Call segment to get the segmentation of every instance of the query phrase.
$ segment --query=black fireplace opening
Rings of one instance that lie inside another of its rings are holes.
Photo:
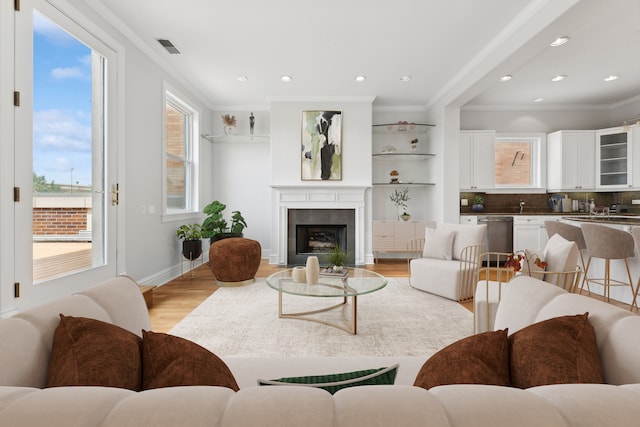
[[[318,256],[321,265],[328,265],[329,256],[335,247],[339,245],[347,254],[346,265],[355,265],[355,209],[288,209],[287,238],[287,266],[304,265],[308,256]]]
[[[337,246],[346,251],[347,243],[347,228],[346,224],[333,225],[302,225],[298,224],[296,227],[296,254],[301,255],[310,255],[327,254],[333,252]]]

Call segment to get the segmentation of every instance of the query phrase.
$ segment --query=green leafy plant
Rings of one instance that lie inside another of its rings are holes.
[[[348,254],[337,244],[328,255],[327,260],[331,266],[343,266],[346,262]]]
[[[186,225],[181,225],[176,231],[176,236],[182,240],[187,241],[196,241],[202,238],[201,228],[201,224],[190,224]]]
[[[472,203],[475,204],[484,204],[484,198],[482,197],[483,196],[477,195],[472,199]]]
[[[246,222],[239,211],[232,211],[231,223],[230,227],[223,215],[226,205],[217,200],[205,206],[203,211],[207,216],[203,222],[202,227],[202,236],[205,238],[210,238],[216,235],[227,233],[241,234],[247,226]]]

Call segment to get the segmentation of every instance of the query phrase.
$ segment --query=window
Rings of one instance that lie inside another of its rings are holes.
[[[165,91],[164,137],[165,147],[164,177],[164,209],[166,214],[175,214],[195,212],[197,208],[197,146],[195,137],[198,133],[198,114],[193,108],[169,91]]]
[[[540,165],[539,161],[540,157],[539,151],[541,145],[541,141],[539,137],[505,137],[496,137],[495,148],[495,184],[496,188],[535,188],[540,186]]]

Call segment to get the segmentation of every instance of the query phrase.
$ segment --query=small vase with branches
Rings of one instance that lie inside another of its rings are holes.
[[[397,211],[397,217],[400,221],[401,213],[402,210],[402,215],[408,215],[406,211],[407,203],[410,199],[408,195],[408,188],[403,189],[405,190],[399,191],[398,189],[394,189],[394,192],[389,196],[391,201],[395,204]]]

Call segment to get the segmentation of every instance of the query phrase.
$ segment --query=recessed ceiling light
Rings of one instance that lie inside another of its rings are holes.
[[[506,75],[502,76],[499,80],[501,82],[507,82],[511,80],[512,79],[512,75]]]
[[[544,98],[537,98],[532,101],[535,103],[543,102],[544,100]]]
[[[359,75],[355,77],[355,80],[358,82],[364,82],[366,80],[366,76],[362,75]]]
[[[404,75],[400,77],[400,80],[403,82],[407,82],[411,80],[411,76],[407,75]]]
[[[613,81],[618,79],[619,77],[616,75],[610,75],[605,78],[604,79],[605,82]]]
[[[238,81],[244,82],[248,81],[248,77],[245,75],[238,75],[237,78]]]
[[[561,36],[557,38],[552,42],[551,41],[550,46],[555,47],[560,46],[568,42],[569,38],[568,36]]]
[[[554,82],[561,81],[567,78],[567,76],[565,75],[557,75],[551,79]]]
[[[284,75],[280,77],[281,81],[284,82],[290,82],[292,81],[292,77],[287,75]]]

